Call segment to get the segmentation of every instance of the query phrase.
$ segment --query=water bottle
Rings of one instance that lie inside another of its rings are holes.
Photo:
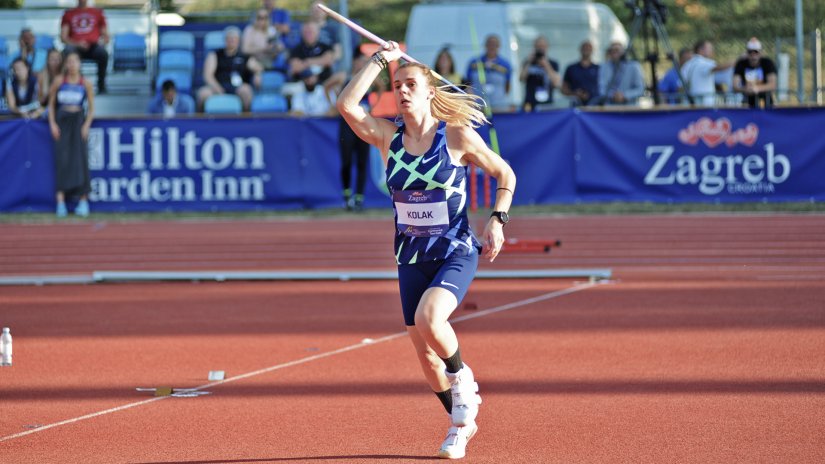
[[[0,337],[0,351],[2,354],[2,360],[0,363],[0,365],[5,366],[12,366],[12,337],[10,333],[10,329],[7,327],[2,328],[2,334]]]

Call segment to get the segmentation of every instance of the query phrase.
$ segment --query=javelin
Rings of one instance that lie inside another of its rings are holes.
[[[347,26],[364,37],[384,47],[388,46],[388,42],[384,40],[340,14],[332,10],[323,4],[319,3],[315,6],[320,9],[337,21]],[[437,78],[460,92],[466,94],[466,92],[442,76],[434,70],[431,69],[432,74]],[[421,63],[403,52],[400,56],[409,62],[422,64]]]

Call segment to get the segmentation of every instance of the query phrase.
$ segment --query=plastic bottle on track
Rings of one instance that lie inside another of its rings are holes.
[[[2,353],[1,357],[0,366],[12,366],[12,337],[10,332],[10,328],[4,327],[2,330],[2,335],[0,335],[0,353]]]

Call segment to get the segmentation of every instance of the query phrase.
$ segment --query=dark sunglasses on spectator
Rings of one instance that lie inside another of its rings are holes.
[[[759,54],[761,52],[757,50],[748,50],[748,54],[753,55]]]

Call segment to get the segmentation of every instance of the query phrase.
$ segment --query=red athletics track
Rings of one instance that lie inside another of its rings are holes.
[[[466,360],[476,371],[483,398],[479,433],[470,444],[466,463],[572,462],[824,462],[825,447],[825,215],[690,215],[519,218],[506,228],[510,237],[563,241],[550,255],[513,253],[482,269],[573,268],[613,268],[616,282],[591,286],[567,280],[476,281],[469,297],[480,309],[456,311],[456,325]],[[11,326],[15,337],[15,366],[0,370],[0,460],[4,463],[143,463],[402,462],[431,461],[446,431],[447,418],[423,380],[400,322],[395,282],[279,282],[159,283],[0,287],[0,324]],[[0,225],[0,276],[89,273],[94,270],[203,270],[392,269],[387,220],[318,220],[206,221]],[[202,387],[210,396],[154,399],[134,387]],[[230,382],[208,386],[208,370],[227,370]],[[383,230],[376,243],[363,243],[361,237]]]

